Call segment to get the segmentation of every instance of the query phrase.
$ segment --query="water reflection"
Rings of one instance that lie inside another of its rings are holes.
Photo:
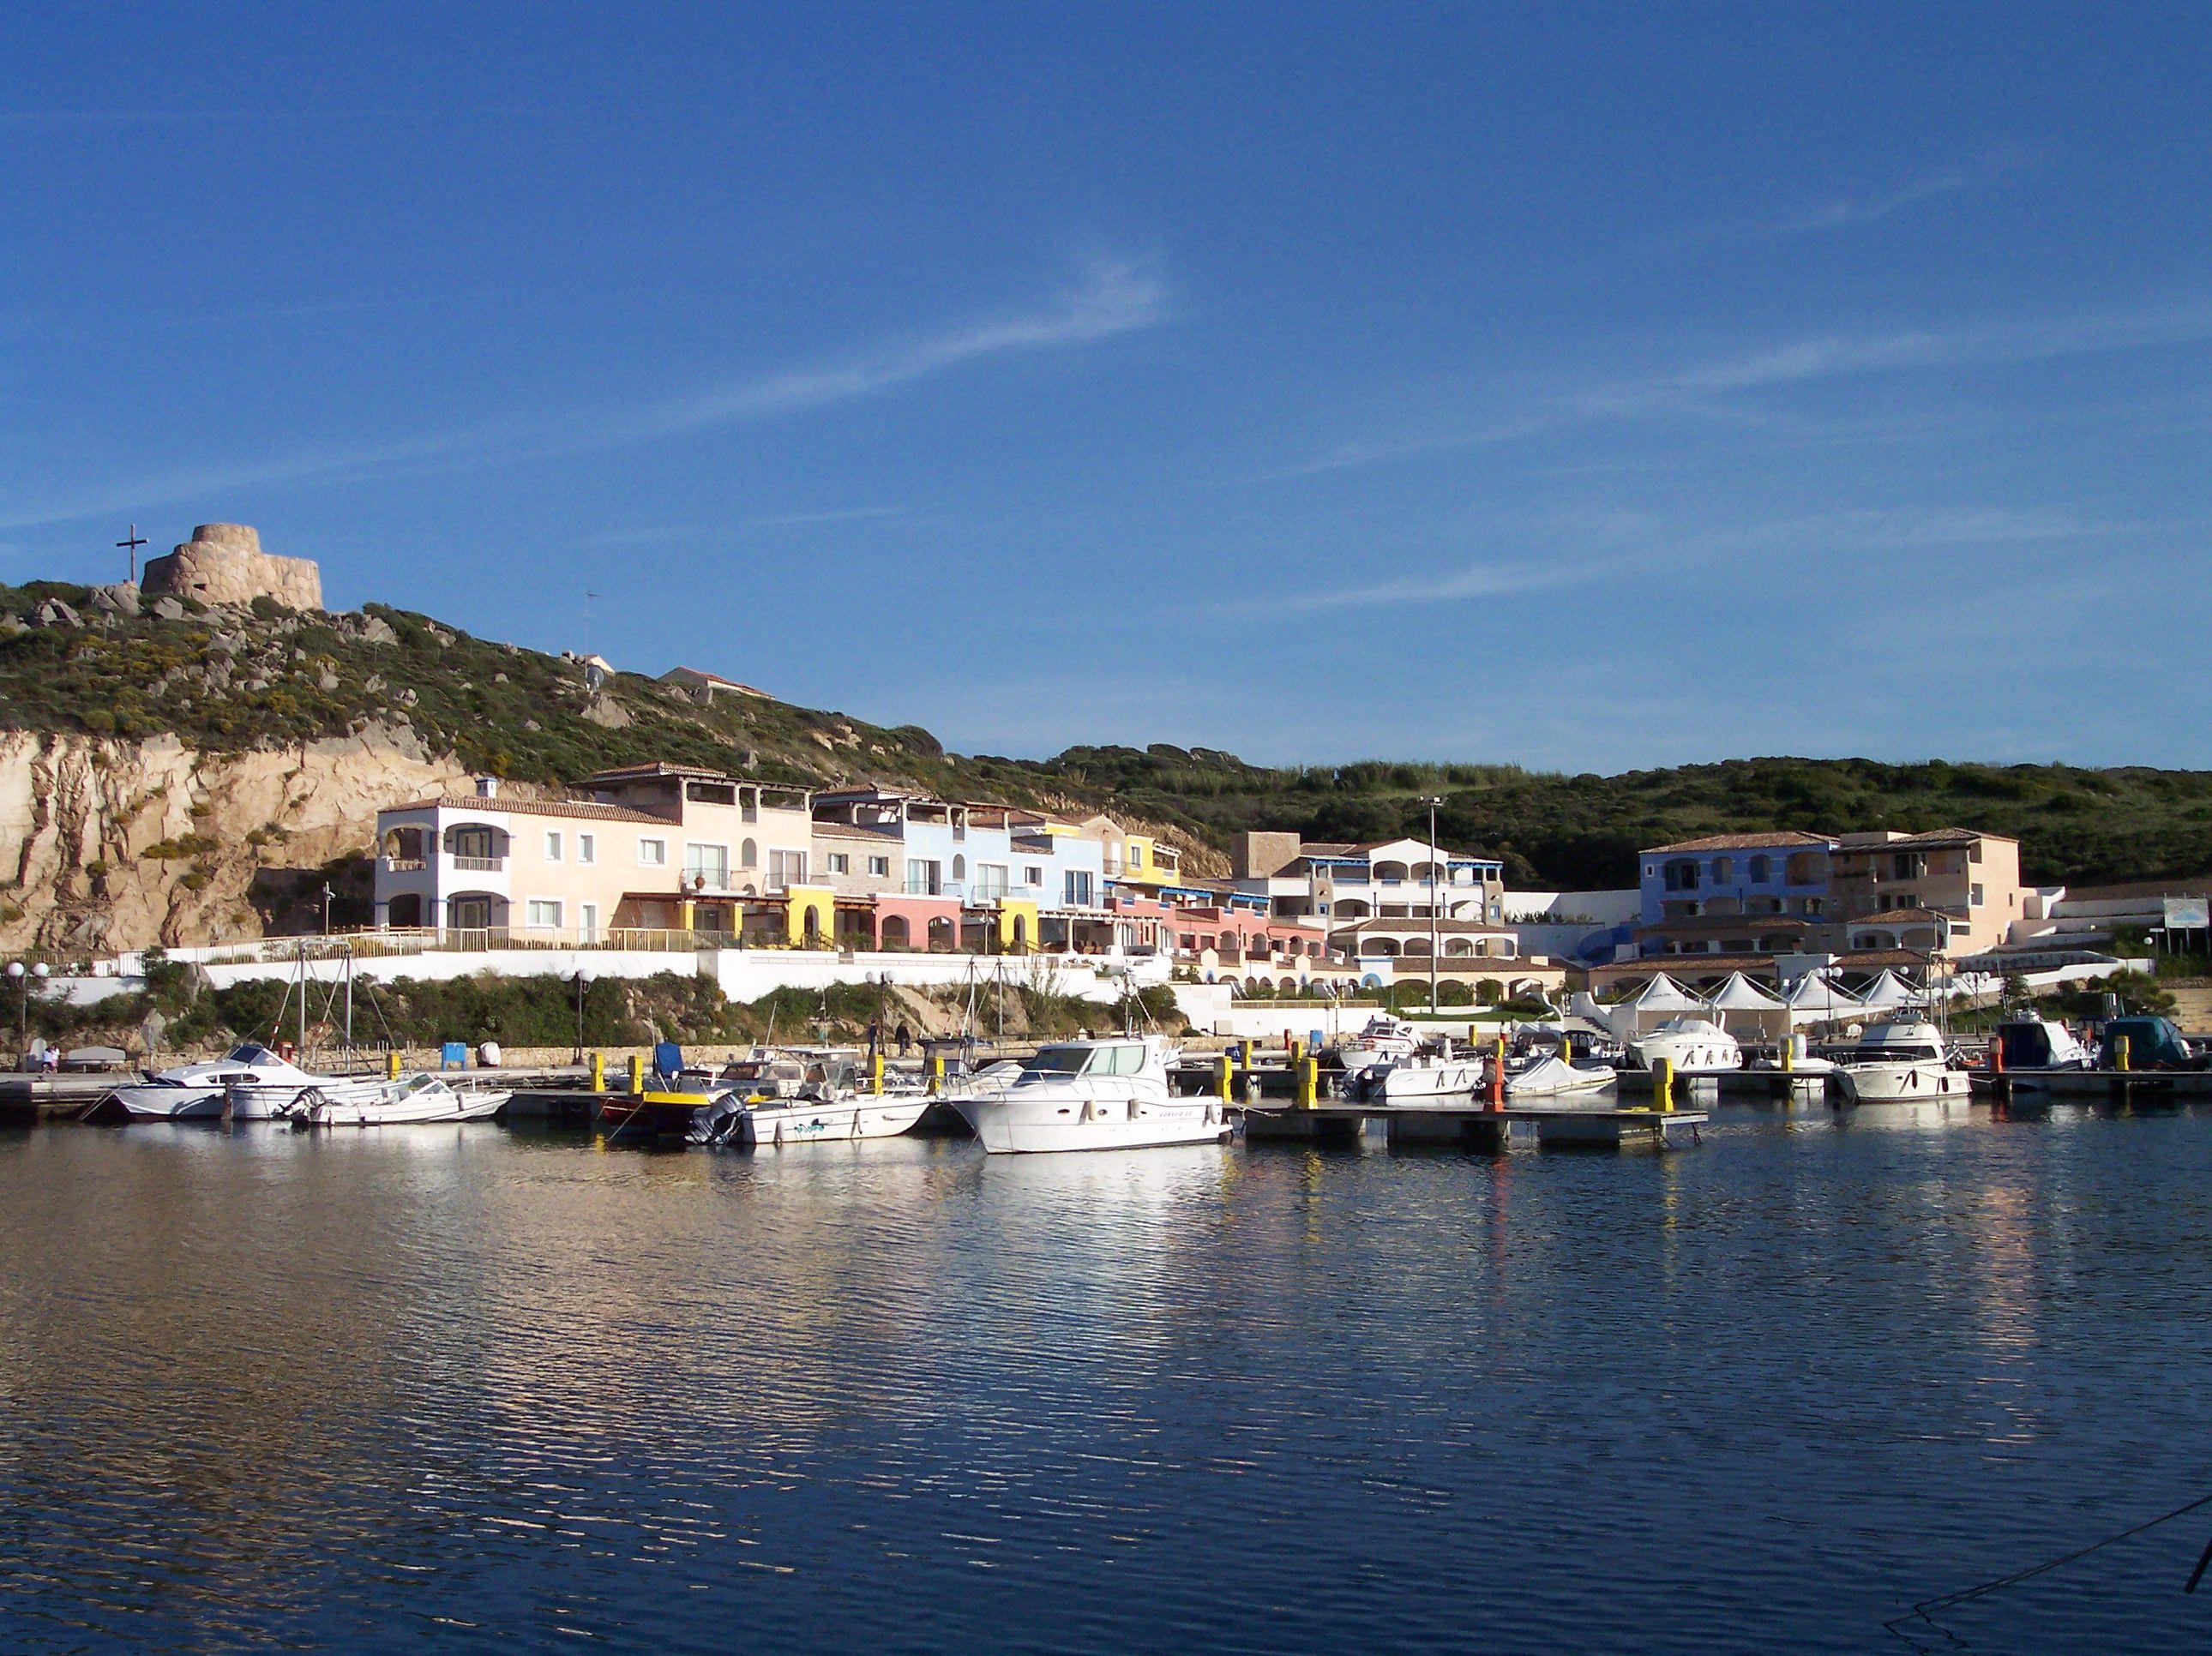
[[[0,1644],[13,1648],[537,1645],[562,1635],[638,1650],[872,1645],[1060,1649],[1071,1645],[1431,1648],[1481,1636],[1493,1649],[1865,1649],[1904,1603],[2033,1558],[2186,1495],[2208,1409],[2194,1386],[2209,1295],[2191,1249],[2212,1228],[2212,1122],[2192,1115],[2008,1123],[1940,1104],[1816,1116],[1726,1107],[1699,1151],[1673,1156],[1345,1155],[1274,1146],[986,1161],[966,1143],[915,1140],[761,1156],[607,1153],[574,1139],[481,1131],[303,1136],[264,1128],[47,1131],[0,1141],[0,1190],[13,1243],[0,1286],[0,1546],[12,1562]],[[2040,1584],[2033,1617],[1981,1605],[1974,1631],[2005,1650],[2177,1643],[2204,1629],[2145,1552],[2137,1573]],[[1726,1567],[1680,1570],[1683,1545]]]

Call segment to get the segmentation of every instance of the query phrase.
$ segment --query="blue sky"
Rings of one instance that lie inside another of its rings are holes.
[[[2204,601],[2212,507],[2212,12],[2199,5],[1326,8],[44,8],[13,25],[0,79],[0,578],[112,579],[128,520],[166,548],[204,519],[256,523],[269,549],[319,558],[333,604],[381,599],[544,649],[592,644],[636,670],[692,664],[884,722],[923,722],[962,749],[1042,755],[1079,741],[1207,744],[1275,761],[1419,755],[1601,770],[1763,753],[2212,764]]]

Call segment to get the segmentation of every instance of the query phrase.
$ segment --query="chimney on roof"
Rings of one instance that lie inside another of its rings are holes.
[[[498,797],[499,778],[489,775],[483,775],[475,778],[476,796],[481,798],[491,799]]]

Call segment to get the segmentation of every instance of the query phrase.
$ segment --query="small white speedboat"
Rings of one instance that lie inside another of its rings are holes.
[[[1443,1098],[1471,1096],[1486,1080],[1486,1060],[1479,1057],[1460,1058],[1432,1051],[1371,1065],[1346,1078],[1346,1095],[1360,1101],[1394,1104],[1416,1103]]]
[[[781,1147],[810,1143],[848,1143],[902,1136],[915,1127],[933,1101],[927,1095],[911,1094],[854,1095],[823,1099],[779,1099],[747,1104],[740,1113],[741,1119],[715,1137],[712,1142]],[[710,1128],[717,1123],[712,1111],[706,1119]]]
[[[134,1119],[215,1120],[230,1114],[229,1095],[235,1086],[264,1086],[294,1090],[311,1084],[316,1079],[258,1043],[242,1043],[220,1059],[173,1067],[114,1089],[110,1097]]]
[[[1028,1061],[1012,1083],[994,1093],[956,1095],[950,1100],[990,1154],[1134,1149],[1223,1142],[1234,1131],[1227,1109],[1217,1098],[1176,1098],[1169,1087],[1167,1052],[1158,1036],[1065,1041],[1046,1046]]]
[[[315,1103],[351,1104],[375,1102],[394,1084],[387,1077],[368,1075],[338,1077],[318,1075],[283,1064],[276,1071],[233,1083],[227,1090],[225,1112],[232,1120],[289,1119]]]
[[[1618,1073],[1613,1065],[1606,1064],[1577,1065],[1555,1054],[1548,1055],[1518,1075],[1509,1077],[1504,1091],[1509,1101],[1538,1101],[1587,1095],[1603,1091],[1615,1083]]]
[[[296,1127],[370,1126],[461,1122],[492,1119],[513,1095],[507,1090],[455,1089],[441,1077],[422,1073],[386,1083],[380,1096],[331,1099],[310,1088],[293,1106],[288,1114]]]

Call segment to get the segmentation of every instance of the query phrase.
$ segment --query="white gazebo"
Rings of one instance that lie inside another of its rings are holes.
[[[1733,972],[1705,1003],[1715,1020],[1740,1040],[1748,1036],[1760,1040],[1778,1040],[1789,1030],[1792,1012],[1784,1001],[1738,972]]]

